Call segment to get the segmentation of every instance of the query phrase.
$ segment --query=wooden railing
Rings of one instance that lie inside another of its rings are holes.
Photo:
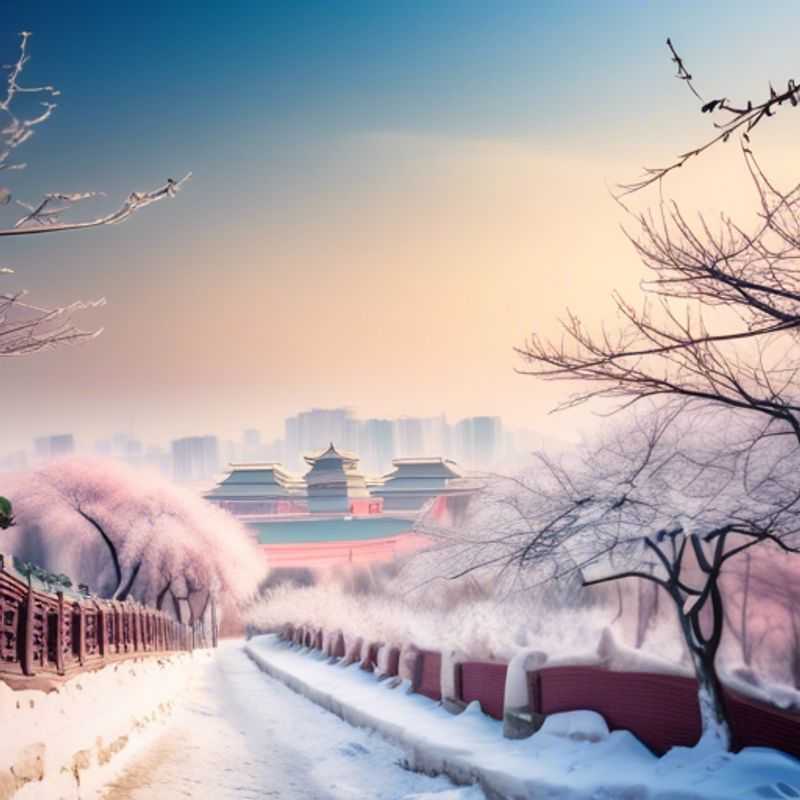
[[[118,602],[99,599],[64,588],[57,591],[48,583],[31,575],[25,575],[16,567],[12,556],[0,554],[0,679],[21,678],[39,675],[62,676],[89,669],[95,669],[107,662],[148,653],[186,651],[207,646],[205,632],[201,627],[181,624],[163,612],[132,602]]]

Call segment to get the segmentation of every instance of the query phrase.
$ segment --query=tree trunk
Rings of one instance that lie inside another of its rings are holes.
[[[744,554],[745,564],[745,570],[744,575],[740,625],[741,637],[741,647],[743,662],[747,667],[751,667],[752,657],[752,645],[749,638],[747,625],[751,576],[751,563],[752,555],[749,551]]]
[[[156,606],[157,610],[161,611],[163,607],[163,604],[167,594],[171,587],[172,580],[170,579],[162,590],[158,593],[156,601]]]
[[[681,630],[690,653],[698,686],[698,698],[701,721],[702,739],[717,742],[723,751],[731,751],[731,733],[725,704],[723,687],[718,675],[715,662],[716,652],[709,652],[708,648],[695,637],[690,620],[683,612],[682,605],[676,601],[677,609]]]
[[[142,561],[139,561],[134,567],[128,580],[125,586],[120,590],[118,594],[114,599],[124,602],[127,599],[131,592],[134,584],[137,578],[142,565]]]
[[[100,535],[106,545],[111,559],[115,574],[116,582],[113,592],[110,592],[112,599],[122,584],[122,571],[116,547],[113,541],[100,524],[93,518],[79,508],[76,508],[76,512],[88,522]]]
[[[637,599],[637,622],[635,642],[635,648],[640,649],[643,645],[645,641],[647,632],[651,626],[657,606],[657,595],[660,588],[655,584],[650,584],[644,581],[639,581]]]
[[[181,623],[183,622],[183,616],[181,607],[180,602],[172,590],[170,590],[170,594],[172,599],[175,616],[178,622]]]

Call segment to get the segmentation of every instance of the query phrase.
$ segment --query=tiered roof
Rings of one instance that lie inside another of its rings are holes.
[[[299,497],[305,495],[305,485],[302,479],[287,472],[278,463],[254,463],[252,464],[231,464],[231,472],[222,482],[204,496],[208,499],[215,500]]]
[[[359,459],[355,454],[338,449],[331,443],[326,449],[303,457],[310,467],[303,477],[294,476],[277,463],[232,464],[230,474],[212,490],[205,495],[207,499],[225,504],[229,501],[248,507],[254,502],[291,501],[308,502],[308,510],[313,513],[352,513],[353,501],[373,498],[382,503],[385,510],[410,512],[419,509],[430,499],[437,496],[469,494],[475,491],[474,483],[465,479],[453,461],[439,457],[393,459],[394,469],[379,479],[367,481],[358,469]]]
[[[305,459],[311,467],[304,477],[312,511],[324,511],[338,509],[339,505],[345,512],[349,507],[349,500],[355,498],[368,498],[370,493],[363,475],[357,470],[358,458],[353,454],[337,450],[332,442],[328,448],[315,455],[306,456]]]

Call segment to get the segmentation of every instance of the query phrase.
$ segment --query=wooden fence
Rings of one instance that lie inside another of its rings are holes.
[[[0,553],[0,679],[24,678],[37,675],[61,676],[99,667],[111,661],[148,653],[184,651],[207,645],[204,632],[199,626],[190,627],[179,623],[164,613],[135,603],[101,600],[68,590],[52,591],[48,584],[34,577],[22,574],[15,566],[13,557]]]

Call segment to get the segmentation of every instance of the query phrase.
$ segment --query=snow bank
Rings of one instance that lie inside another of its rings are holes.
[[[174,700],[185,686],[188,676],[201,660],[209,658],[208,650],[127,660],[70,679],[54,691],[13,690],[0,681],[0,711],[4,732],[0,739],[0,798],[19,800],[68,800],[93,796],[91,792],[106,783],[125,761],[163,727],[163,722],[171,712]]]
[[[478,783],[490,797],[557,797],[561,800],[596,800],[600,798],[627,797],[643,800],[729,800],[737,798],[800,796],[800,762],[778,751],[752,747],[734,755],[708,747],[674,748],[659,759],[627,731],[609,732],[602,718],[591,712],[574,712],[551,716],[546,727],[527,739],[503,740],[501,723],[482,714],[476,702],[456,717],[425,697],[391,689],[355,666],[334,670],[318,657],[308,657],[271,635],[254,638],[247,646],[247,652],[263,670],[354,725],[375,730],[405,750],[409,767],[419,771],[444,773],[460,784]]]

